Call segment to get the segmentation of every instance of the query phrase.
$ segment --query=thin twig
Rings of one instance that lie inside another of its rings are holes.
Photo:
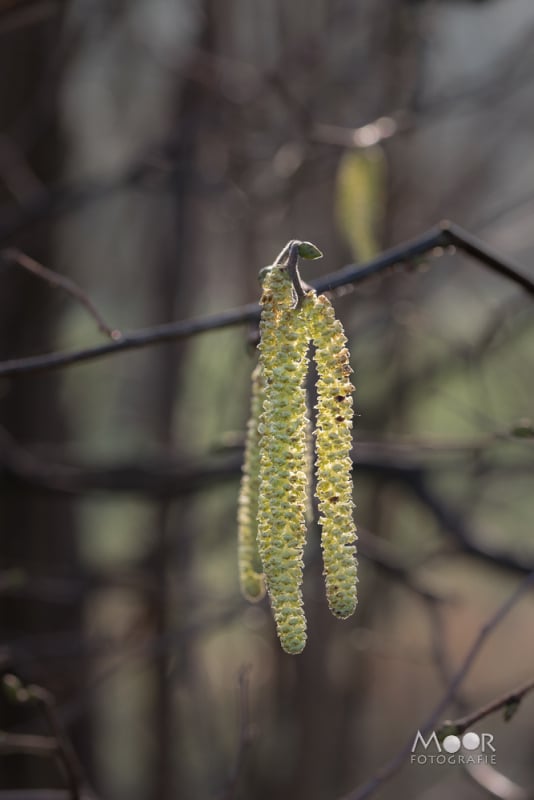
[[[298,268],[299,248],[299,241],[291,241],[289,247],[286,267],[293,286],[293,290],[296,297],[296,308],[300,308],[305,297],[306,293],[303,287]]]
[[[3,259],[19,266],[41,279],[54,288],[60,288],[83,305],[89,314],[96,322],[100,330],[113,340],[120,340],[120,331],[111,328],[104,320],[88,296],[76,283],[67,277],[61,275],[46,267],[39,262],[18,249],[10,248],[0,253]]]
[[[515,689],[506,693],[487,704],[464,716],[451,720],[444,721],[438,732],[438,738],[443,731],[460,736],[467,730],[480,720],[499,710],[504,710],[505,721],[508,721],[516,712],[523,698],[528,694],[534,690],[534,678],[526,683]]]
[[[4,690],[13,701],[22,705],[33,703],[41,710],[48,724],[52,737],[21,737],[27,740],[34,740],[34,749],[36,749],[35,740],[39,740],[40,755],[54,755],[59,762],[66,777],[71,800],[80,800],[82,787],[84,783],[83,771],[70,741],[64,731],[57,710],[54,697],[43,687],[35,685],[24,686],[15,675],[9,674],[4,676],[3,681]],[[45,747],[49,748],[48,752],[42,752]],[[50,742],[54,745],[52,750]]]
[[[419,729],[423,736],[428,734],[435,729],[445,710],[455,696],[459,687],[462,683],[486,641],[519,601],[534,584],[534,570],[518,585],[514,591],[481,628],[474,640],[464,660],[451,679],[443,696],[434,708],[423,725]],[[364,800],[369,797],[398,772],[409,757],[412,751],[414,736],[413,734],[398,753],[388,762],[368,781],[354,790],[343,796],[342,800]]]
[[[57,712],[55,700],[51,693],[41,686],[31,685],[26,688],[29,698],[40,706],[46,719],[51,732],[57,743],[57,755],[63,767],[66,777],[72,800],[80,800],[82,787],[84,783],[83,771],[73,747],[69,739],[65,734]]]
[[[460,736],[467,730],[482,719],[499,710],[504,710],[504,720],[509,721],[516,713],[523,698],[534,689],[534,680],[531,680],[485,705],[461,717],[444,721],[441,726],[436,732],[440,741],[448,734]],[[523,787],[511,780],[505,775],[490,764],[464,764],[464,770],[474,783],[499,800],[533,800],[533,795]],[[466,703],[462,701],[461,705],[465,707]]]
[[[487,247],[480,241],[450,222],[442,222],[436,227],[414,239],[387,251],[363,265],[351,265],[311,283],[318,292],[331,291],[347,285],[357,285],[394,267],[410,264],[430,253],[435,256],[443,255],[445,249],[452,245],[521,288],[534,299],[534,280],[524,273],[521,267]],[[125,334],[117,341],[69,352],[59,352],[0,362],[0,376],[13,376],[20,374],[61,368],[122,352],[180,339],[206,332],[257,321],[259,317],[259,304],[252,303],[242,307],[213,315],[165,324]]]

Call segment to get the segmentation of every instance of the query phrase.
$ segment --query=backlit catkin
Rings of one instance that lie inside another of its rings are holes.
[[[334,310],[326,296],[309,296],[306,306],[315,353],[314,357],[318,375],[317,385],[316,458],[316,490],[322,531],[321,542],[328,603],[333,614],[341,618],[349,617],[356,608],[357,564],[355,554],[356,529],[353,519],[351,437],[353,415],[352,402],[353,386],[349,378],[351,371],[347,342],[342,325],[335,317]]]
[[[259,419],[263,401],[264,387],[261,368],[258,363],[252,375],[251,413],[247,428],[244,463],[238,507],[238,562],[240,585],[243,595],[252,602],[258,602],[265,595],[265,585],[257,543],[257,522],[259,483]]]
[[[287,260],[261,271],[262,285],[259,362],[253,374],[252,410],[248,427],[238,517],[238,556],[241,590],[251,600],[261,599],[266,584],[282,648],[289,653],[301,653],[306,641],[306,625],[302,597],[303,553],[310,502],[312,436],[304,383],[308,368],[308,348],[313,341],[317,372],[317,412],[315,438],[316,490],[328,603],[334,615],[344,618],[353,613],[356,606],[357,563],[355,556],[356,529],[353,520],[351,440],[353,416],[349,358],[344,332],[327,298],[302,285],[294,260],[289,271],[290,249],[298,245],[301,257],[315,258],[319,252],[311,243],[291,242],[278,258]]]
[[[258,512],[258,544],[279,637],[284,650],[289,653],[301,653],[306,641],[306,628],[301,589],[306,526],[305,515],[307,503],[307,447],[306,443],[307,409],[304,381],[308,365],[307,352],[309,339],[304,326],[302,312],[293,308],[292,285],[285,269],[275,266],[264,276],[260,330],[260,365],[265,383],[265,397],[259,426],[260,436],[259,493]]]

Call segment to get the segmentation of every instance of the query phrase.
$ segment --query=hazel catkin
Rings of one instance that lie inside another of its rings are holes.
[[[262,599],[265,593],[265,584],[257,543],[257,522],[259,483],[259,418],[262,406],[264,393],[264,384],[260,365],[258,363],[252,374],[251,411],[247,429],[244,460],[238,506],[238,566],[241,591],[245,598],[252,602],[256,602]]]
[[[349,379],[351,372],[347,342],[341,322],[335,318],[334,310],[327,297],[309,294],[305,307],[315,348],[314,359],[317,367],[316,476],[317,482],[316,489],[322,532],[321,539],[328,604],[333,614],[341,618],[349,617],[356,608],[357,561],[355,555],[356,530],[353,518],[352,479],[352,393],[354,389]]]
[[[306,434],[308,423],[304,382],[308,365],[307,353],[309,341],[302,311],[293,307],[293,288],[286,271],[282,266],[274,266],[264,276],[261,321],[260,363],[265,383],[266,394],[260,419],[260,451],[258,519],[258,542],[268,590],[281,644],[288,653],[301,653],[306,641],[306,625],[301,591],[306,524],[305,516],[307,504],[307,457]]]
[[[238,558],[241,590],[251,600],[259,600],[267,587],[281,645],[287,653],[301,653],[306,641],[306,624],[302,596],[303,558],[307,522],[311,517],[311,471],[313,467],[313,441],[305,388],[310,341],[314,346],[314,358],[317,369],[317,393],[315,443],[315,475],[327,599],[334,616],[345,618],[354,612],[357,600],[356,530],[353,519],[352,480],[352,386],[347,339],[328,299],[301,283],[296,256],[316,258],[321,252],[311,243],[292,240],[281,253],[276,264],[260,271],[262,285],[259,362],[253,373],[251,416],[248,426],[238,514]]]

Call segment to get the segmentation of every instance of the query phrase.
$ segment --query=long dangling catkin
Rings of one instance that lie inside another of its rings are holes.
[[[356,529],[353,518],[351,436],[353,414],[352,405],[353,386],[349,378],[351,372],[347,342],[341,322],[335,318],[334,310],[327,298],[310,293],[305,303],[305,310],[310,322],[310,330],[315,349],[315,359],[318,375],[317,387],[316,460],[317,495],[322,531],[321,541],[329,607],[335,616],[345,618],[351,615],[356,607],[357,562],[355,556]]]
[[[308,396],[307,398],[306,443],[306,480],[307,484],[306,495],[306,503],[305,518],[308,525],[313,524],[314,514],[314,508],[313,503],[314,497],[313,493],[314,475],[314,446],[313,429]]]
[[[243,470],[238,505],[238,563],[240,587],[245,598],[252,602],[256,602],[262,599],[265,593],[265,584],[257,543],[257,522],[259,483],[259,419],[262,408],[264,392],[264,383],[259,363],[252,373],[251,411],[247,429]]]
[[[306,531],[305,515],[307,502],[306,450],[307,410],[304,382],[308,364],[307,352],[309,341],[301,309],[293,308],[293,289],[286,270],[278,265],[264,273],[261,322],[260,364],[265,384],[265,398],[260,419],[260,478],[258,512],[258,544],[279,637],[284,651],[294,654],[301,652],[306,643],[306,625],[301,592],[303,564],[302,560]]]

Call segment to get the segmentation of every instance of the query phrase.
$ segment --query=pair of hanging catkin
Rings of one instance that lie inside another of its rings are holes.
[[[251,417],[248,423],[241,489],[238,510],[238,560],[241,590],[249,600],[258,601],[268,590],[281,644],[286,652],[296,654],[303,650],[306,640],[306,623],[301,592],[307,512],[310,504],[311,441],[305,382],[309,364],[308,351],[312,342],[317,373],[317,393],[315,443],[316,495],[322,532],[321,541],[328,603],[333,614],[341,618],[349,617],[356,608],[356,531],[353,519],[351,437],[353,413],[349,358],[345,334],[328,299],[311,289],[303,290],[296,266],[291,275],[288,267],[289,249],[292,244],[300,256],[316,258],[322,254],[310,243],[292,242],[282,253],[276,264],[262,271],[262,284],[259,361],[252,375]]]

